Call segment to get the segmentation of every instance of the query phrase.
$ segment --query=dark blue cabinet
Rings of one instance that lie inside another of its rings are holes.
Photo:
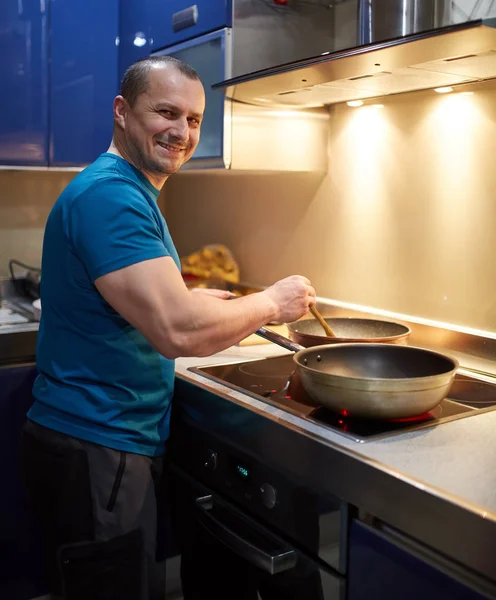
[[[153,50],[164,48],[224,27],[232,27],[232,0],[149,0],[149,9],[151,44]]]
[[[113,120],[112,103],[118,91],[118,0],[51,0],[50,35],[50,150],[49,159],[50,165],[60,166],[83,165],[90,163],[102,152],[106,151],[111,140]]]
[[[150,54],[150,31],[149,4],[150,0],[125,0],[120,2],[119,25],[119,85],[126,70],[133,62]]]
[[[33,400],[31,389],[37,373],[34,365],[0,368],[0,459],[1,463],[0,524],[0,599],[27,600],[41,595],[47,591],[43,574],[40,534],[23,488],[18,468],[21,430],[28,410]]]
[[[47,95],[48,75],[47,48],[47,3],[42,0],[1,0],[0,5],[0,77],[2,92],[0,96],[0,164],[13,165],[46,166],[48,154],[48,127]]]
[[[482,595],[418,556],[385,535],[355,521],[351,526],[348,579],[348,600],[370,600],[374,599],[387,600],[457,600],[487,600],[488,596]]]
[[[108,148],[112,132],[112,101],[118,91],[118,34],[119,0],[85,0],[1,0],[0,5],[0,79],[2,83],[2,93],[0,97],[0,164],[27,166],[81,166],[89,163]]]

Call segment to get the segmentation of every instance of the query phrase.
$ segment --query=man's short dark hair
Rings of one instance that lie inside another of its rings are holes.
[[[148,86],[148,75],[154,66],[166,66],[170,65],[188,78],[194,80],[200,80],[197,72],[190,66],[186,63],[172,56],[165,55],[159,56],[146,57],[135,62],[127,69],[124,75],[121,86],[120,95],[124,97],[131,107],[136,103],[138,96],[145,92]]]

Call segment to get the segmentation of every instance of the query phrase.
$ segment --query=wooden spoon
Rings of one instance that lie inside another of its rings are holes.
[[[326,335],[329,337],[336,337],[336,336],[328,324],[322,316],[315,306],[310,306],[310,310],[312,314],[319,322],[325,331]]]

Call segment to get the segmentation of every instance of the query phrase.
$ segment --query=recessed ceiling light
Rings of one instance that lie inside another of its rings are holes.
[[[460,92],[460,94],[465,96],[472,95],[473,95],[474,92],[472,91],[462,91],[464,92]]]
[[[133,44],[138,47],[142,47],[142,46],[146,45],[147,40],[145,34],[142,32],[136,32]]]
[[[348,106],[353,107],[359,107],[363,105],[363,101],[359,100],[355,100],[353,101],[348,101],[347,104]]]
[[[444,87],[439,87],[434,89],[435,92],[442,94],[449,93],[453,91],[453,88],[448,86]]]
[[[372,108],[379,109],[385,108],[383,104],[374,104],[373,103]]]

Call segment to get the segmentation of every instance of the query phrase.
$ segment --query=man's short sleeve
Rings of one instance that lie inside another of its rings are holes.
[[[95,183],[82,194],[74,199],[67,216],[67,233],[77,255],[85,266],[92,281],[108,273],[142,261],[170,255],[164,244],[159,221],[149,201],[136,184],[122,180],[109,180]]]

